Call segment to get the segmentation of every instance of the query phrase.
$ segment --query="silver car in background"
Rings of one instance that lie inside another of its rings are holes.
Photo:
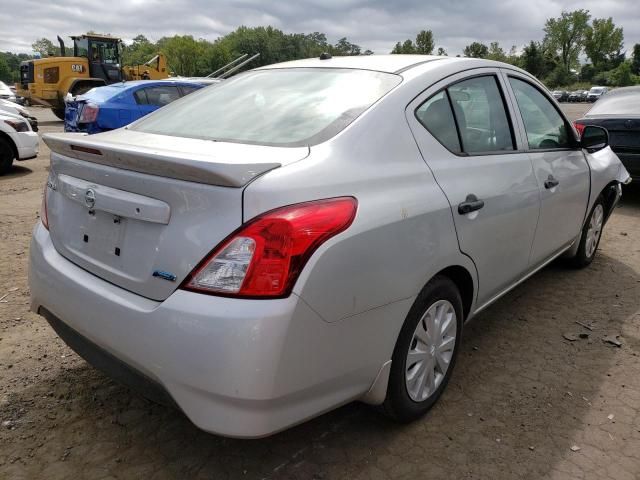
[[[31,308],[46,318],[59,335],[88,361],[150,397],[178,406],[199,428],[232,437],[263,437],[356,399],[381,406],[391,417],[403,422],[421,417],[441,395],[452,373],[464,323],[522,281],[562,254],[577,266],[587,266],[594,258],[605,222],[618,201],[629,174],[607,146],[607,131],[587,125],[580,140],[546,89],[529,74],[510,65],[477,59],[400,55],[310,59],[262,67],[194,93],[125,128],[88,137],[76,134],[48,134],[44,139],[51,149],[51,170],[43,198],[42,221],[35,227],[30,254]]]

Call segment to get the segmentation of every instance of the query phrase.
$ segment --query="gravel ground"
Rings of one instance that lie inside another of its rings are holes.
[[[85,363],[59,340],[43,319],[28,311],[27,261],[30,233],[39,213],[41,193],[48,169],[48,149],[42,144],[39,158],[16,165],[11,174],[0,178],[0,375],[0,479],[71,478],[112,479],[231,479],[240,478],[345,479],[430,478],[483,479],[636,479],[640,478],[640,361],[640,190],[625,189],[623,202],[606,227],[598,257],[588,269],[576,271],[554,263],[488,309],[465,329],[462,350],[451,383],[438,405],[422,421],[402,426],[391,423],[367,406],[354,403],[270,438],[251,441],[228,440],[198,431],[181,413],[152,403],[118,385]],[[61,130],[61,124],[46,110],[33,109],[41,120],[42,132]],[[585,105],[566,105],[570,117],[581,116]],[[619,336],[620,348],[602,342],[604,336]],[[591,331],[575,322],[593,326]]]

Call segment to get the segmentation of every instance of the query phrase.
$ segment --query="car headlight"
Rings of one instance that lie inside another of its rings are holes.
[[[4,122],[16,130],[16,132],[25,132],[30,130],[27,122],[25,122],[17,120],[4,120]]]

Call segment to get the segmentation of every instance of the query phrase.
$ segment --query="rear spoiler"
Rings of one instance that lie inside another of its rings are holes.
[[[264,151],[265,147],[172,137],[158,136],[158,141],[151,146],[148,138],[137,140],[138,133],[119,130],[94,136],[78,133],[51,133],[43,136],[43,140],[54,153],[80,160],[98,164],[147,174],[206,184],[229,187],[242,187],[258,176],[283,164],[298,160],[308,155],[308,147],[304,147],[303,152],[296,148],[274,148],[275,152]],[[260,162],[243,161],[243,158],[262,158]],[[269,157],[283,157],[281,162],[269,161]],[[184,151],[174,149],[177,142],[185,147]],[[110,135],[117,138],[111,139]]]

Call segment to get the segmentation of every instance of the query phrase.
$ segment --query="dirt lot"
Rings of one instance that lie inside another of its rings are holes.
[[[79,478],[104,479],[145,478],[231,479],[240,478],[351,479],[423,478],[508,479],[519,478],[640,479],[640,190],[625,189],[625,199],[606,227],[599,255],[590,268],[578,272],[555,264],[535,276],[486,311],[465,330],[462,353],[450,386],[440,402],[424,420],[405,426],[394,425],[363,404],[352,404],[266,440],[244,441],[224,439],[198,431],[181,413],[148,402],[95,371],[61,342],[42,318],[28,312],[27,259],[31,230],[38,217],[42,187],[47,174],[48,150],[43,144],[38,159],[18,164],[10,175],[0,178],[0,298],[0,333],[0,479]],[[61,124],[48,112],[34,109],[41,119],[42,132],[61,130]],[[606,335],[620,336],[621,349],[601,341]],[[569,341],[562,335],[588,334],[588,338]],[[584,106],[570,106],[570,116],[579,116]],[[592,332],[575,322],[593,326]]]

